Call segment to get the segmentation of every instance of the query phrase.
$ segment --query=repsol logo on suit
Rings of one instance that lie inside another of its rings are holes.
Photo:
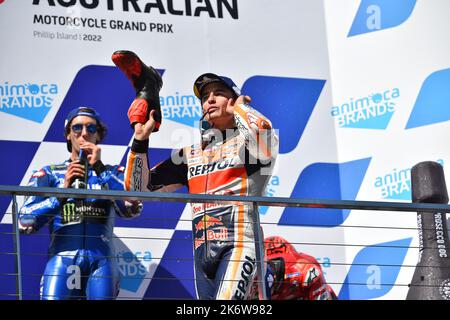
[[[200,164],[195,166],[189,167],[189,178],[209,173],[220,170],[224,170],[226,169],[235,167],[236,163],[234,162],[236,162],[234,158],[228,158],[221,161],[207,164]]]
[[[234,298],[238,300],[243,300],[245,297],[248,288],[250,283],[251,277],[255,269],[256,264],[254,259],[248,256],[245,256],[245,261],[242,267],[240,278],[238,282],[237,289],[234,294]]]

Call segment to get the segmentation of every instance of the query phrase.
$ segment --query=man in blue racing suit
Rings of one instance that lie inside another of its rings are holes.
[[[32,233],[48,223],[51,236],[48,261],[41,282],[41,299],[47,300],[60,299],[113,299],[117,297],[119,279],[112,241],[115,213],[124,218],[131,218],[140,214],[142,203],[118,200],[96,199],[62,199],[31,196],[26,198],[19,215],[19,230],[24,233]],[[46,166],[33,174],[28,185],[39,187],[70,188],[81,177],[86,174],[84,164],[79,158],[80,151],[87,156],[87,189],[124,190],[123,179],[124,167],[104,165],[101,160],[101,148],[97,145],[106,135],[106,128],[95,109],[81,107],[70,111],[65,122],[65,134],[68,150],[71,154],[70,159],[60,164]]]

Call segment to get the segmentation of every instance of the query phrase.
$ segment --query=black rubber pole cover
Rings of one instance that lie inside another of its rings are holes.
[[[412,199],[414,203],[439,203],[444,204],[448,203],[448,195],[445,180],[443,168],[438,162],[426,161],[416,164],[411,170]]]
[[[423,212],[418,212],[417,217],[419,236],[419,260],[416,266],[407,296],[406,300],[450,300],[450,259],[449,242],[446,217],[446,212],[427,213]],[[448,197],[443,168],[439,163],[430,161],[419,163],[412,168],[411,173],[412,199],[414,203],[439,203],[444,204],[448,203]]]

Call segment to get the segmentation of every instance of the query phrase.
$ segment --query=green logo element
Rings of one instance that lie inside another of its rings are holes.
[[[311,267],[313,268],[309,269],[307,274],[306,281],[306,286],[312,285],[310,284],[319,276],[318,272],[315,267]]]
[[[79,223],[80,221],[80,214],[76,212],[76,207],[75,203],[71,202],[68,202],[64,204],[62,212],[62,224],[75,223]]]

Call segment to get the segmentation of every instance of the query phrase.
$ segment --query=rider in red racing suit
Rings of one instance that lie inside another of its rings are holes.
[[[240,91],[230,78],[208,73],[198,77],[194,84],[194,93],[201,101],[206,121],[201,121],[202,143],[186,147],[173,154],[171,158],[164,161],[150,170],[148,166],[148,137],[155,127],[154,110],[149,111],[150,106],[133,103],[128,112],[130,122],[141,117],[150,120],[134,124],[135,135],[128,157],[125,178],[126,190],[170,192],[187,185],[190,193],[247,196],[261,195],[270,176],[278,150],[278,140],[269,120],[248,105],[250,97],[240,95]],[[194,263],[197,295],[199,299],[243,299],[247,297],[256,269],[255,249],[253,227],[254,215],[258,213],[251,205],[245,204],[236,205],[223,203],[192,203],[192,216],[194,247]],[[127,72],[126,67],[122,64],[122,71]]]
[[[278,236],[272,236],[265,239],[266,253],[266,258],[273,273],[274,282],[273,280],[271,300],[335,300],[337,298],[333,290],[326,282],[320,265],[315,258],[304,253],[300,253],[296,251],[292,244],[291,244],[283,238]]]

